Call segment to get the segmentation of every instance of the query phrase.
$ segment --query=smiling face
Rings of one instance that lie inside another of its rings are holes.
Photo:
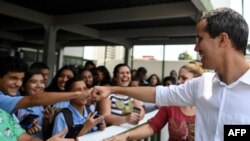
[[[85,82],[82,80],[78,81],[77,81],[72,84],[72,86],[71,91],[75,92],[76,91],[83,91],[87,90],[87,88]],[[79,106],[84,105],[88,104],[87,103],[87,100],[84,96],[83,98],[79,98],[73,99],[70,101],[75,105],[81,105]]]
[[[66,82],[71,78],[75,76],[74,75],[72,71],[68,69],[65,69],[65,71],[64,69],[58,77],[58,83],[57,84],[60,90],[63,91],[64,91],[64,87]]]
[[[204,19],[198,22],[196,29],[197,39],[197,40],[195,48],[195,52],[196,50],[199,54],[200,55],[202,64],[204,68],[209,69],[216,69],[216,65],[218,61],[218,57],[215,56],[221,56],[218,46],[219,48],[219,42],[217,37],[213,38],[211,38],[208,32],[207,33],[205,29],[206,25],[206,20]]]
[[[2,77],[0,77],[0,90],[7,94],[7,95],[16,96],[17,93],[19,89],[22,85],[22,82],[24,78],[24,72],[10,72],[6,74]]]
[[[93,84],[93,76],[91,72],[89,71],[91,70],[86,70],[82,72],[81,75],[81,76],[83,80],[88,86],[89,87],[91,87]]]
[[[40,93],[44,91],[45,87],[45,80],[43,75],[41,74],[36,74],[34,75],[29,79],[25,85],[25,88],[24,88],[27,94],[28,95],[32,95]]]
[[[121,66],[123,67],[120,67],[117,73],[115,78],[116,84],[116,85],[121,86],[129,86],[131,79],[131,73],[130,69],[126,66]]]

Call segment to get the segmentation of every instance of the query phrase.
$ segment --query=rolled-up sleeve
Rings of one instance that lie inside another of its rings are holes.
[[[156,104],[159,106],[190,106],[194,105],[194,97],[196,93],[196,80],[194,79],[190,81],[188,81],[184,84],[180,85],[172,85],[164,87],[165,86],[157,86],[156,89],[156,96],[155,94]]]
[[[162,107],[160,107],[160,108],[156,115],[148,121],[148,123],[153,130],[155,134],[156,133],[160,132],[162,128],[166,125],[167,122],[168,124],[169,116],[168,107],[164,106]]]
[[[156,89],[156,96],[155,94],[156,98],[156,105],[160,106],[165,105],[167,106],[166,97],[166,93],[167,91],[165,87],[161,86],[157,86]]]
[[[15,108],[17,104],[23,97],[21,96],[17,96],[13,97],[8,95],[4,95],[1,91],[0,93],[0,108],[4,110],[9,113],[11,113],[11,114],[15,112]]]

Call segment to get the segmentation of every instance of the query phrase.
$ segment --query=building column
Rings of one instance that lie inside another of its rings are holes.
[[[166,45],[163,45],[163,53],[162,66],[162,74],[161,78],[163,79],[165,76],[165,51]]]
[[[58,52],[58,64],[57,69],[61,69],[59,68],[63,67],[63,63],[64,59],[63,61],[64,57],[64,47],[59,47]]]
[[[124,59],[124,64],[126,64],[131,67],[131,64],[132,54],[133,56],[132,51],[132,47],[134,46],[130,46],[126,45],[125,47],[124,45],[125,50]]]
[[[45,41],[43,53],[43,62],[47,64],[50,69],[49,77],[48,82],[49,84],[51,80],[52,80],[54,72],[55,72],[56,56],[55,54],[56,50],[56,41],[57,27],[53,26],[46,26],[45,29]]]
[[[16,50],[12,48],[10,50],[10,56],[15,56]]]

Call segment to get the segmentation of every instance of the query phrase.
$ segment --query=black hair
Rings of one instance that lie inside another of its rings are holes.
[[[171,76],[167,76],[163,78],[162,84],[165,85],[166,81],[168,81],[172,82],[173,85],[175,85],[177,81],[175,77]]]
[[[11,72],[21,72],[25,73],[27,70],[28,66],[21,58],[9,56],[3,56],[5,57],[0,57],[0,77],[2,77],[8,73]]]
[[[246,54],[246,50],[248,38],[248,25],[244,18],[237,12],[229,8],[220,8],[211,11],[201,17],[198,21],[199,22],[202,20],[206,20],[207,25],[206,23],[205,31],[207,31],[209,33],[210,37],[214,38],[223,32],[227,33],[229,37],[233,43],[236,49],[236,50],[241,51],[244,55]]]
[[[72,78],[71,78],[66,82],[64,87],[66,92],[70,92],[72,89],[73,84],[78,81],[83,81],[83,80],[80,76],[76,76]]]
[[[74,75],[74,77],[78,75],[78,74],[75,67],[71,65],[66,65],[64,66],[60,69],[58,70],[55,76],[52,80],[50,84],[46,89],[46,91],[54,92],[58,92],[61,91],[58,86],[57,84],[58,80],[58,78],[63,71],[66,70],[71,70]]]
[[[107,68],[104,66],[100,66],[96,67],[95,73],[98,71],[102,72],[104,75],[104,80],[111,81],[111,77],[109,72]]]
[[[45,63],[41,62],[36,62],[32,64],[31,63],[30,69],[36,69],[40,70],[47,69],[49,70],[48,64],[47,66]]]
[[[93,66],[95,69],[96,65],[93,61],[87,61],[84,66],[84,68],[88,69],[92,69],[87,67],[92,66]]]
[[[160,79],[157,74],[151,74],[147,80],[147,81],[149,84],[150,85],[151,85],[150,82],[153,76],[155,76],[157,80],[156,86],[159,85],[160,85],[161,81],[160,83]]]

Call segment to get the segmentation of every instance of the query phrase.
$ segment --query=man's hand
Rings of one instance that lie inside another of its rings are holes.
[[[91,89],[89,89],[82,91],[78,91],[74,92],[81,98],[85,98],[88,99],[91,95],[91,93],[93,89],[92,87]]]
[[[102,86],[95,86],[92,91],[91,96],[92,100],[95,101],[99,101],[107,97],[108,97],[111,92],[110,88],[112,87],[104,86],[106,87]]]

